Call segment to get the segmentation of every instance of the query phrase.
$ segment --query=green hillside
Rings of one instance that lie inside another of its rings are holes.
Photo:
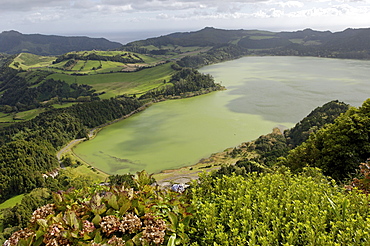
[[[144,54],[168,54],[178,52],[185,47],[189,47],[218,48],[222,46],[236,45],[241,48],[248,50],[248,54],[259,55],[289,55],[312,56],[343,58],[369,59],[370,46],[368,41],[370,33],[370,28],[356,29],[347,29],[343,31],[333,33],[329,31],[316,31],[311,29],[289,32],[274,32],[255,30],[226,30],[207,27],[199,31],[191,32],[176,33],[154,38],[132,42],[125,45],[121,49],[135,51]]]
[[[71,51],[90,50],[96,49],[99,50],[108,50],[118,48],[122,45],[116,42],[112,42],[106,39],[102,38],[76,37],[69,37],[52,35],[32,34],[23,34],[13,30],[11,31],[5,31],[0,34],[0,52],[11,54],[16,54],[24,52],[40,55],[60,55]]]
[[[16,119],[29,119],[29,117],[19,117],[13,114],[9,116],[9,112],[20,111],[25,111],[55,104],[57,108],[61,103],[82,102],[126,95],[139,95],[161,86],[172,77],[175,71],[172,67],[172,63],[159,56],[138,54],[134,52],[116,51],[93,51],[70,52],[60,56],[39,56],[27,53],[20,53],[10,62],[9,67],[2,67],[4,77],[0,79],[0,103],[2,110],[8,117],[2,116],[0,122],[12,122]]]
[[[91,85],[95,89],[97,93],[104,93],[100,98],[108,98],[125,94],[141,94],[149,90],[162,85],[164,80],[169,80],[174,71],[169,63],[158,66],[145,69],[135,72],[128,73],[120,72],[104,74],[96,74],[85,76],[80,76],[57,73],[47,77],[58,80],[62,80],[70,84],[74,83]]]

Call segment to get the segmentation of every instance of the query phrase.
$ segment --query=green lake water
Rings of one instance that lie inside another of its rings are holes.
[[[205,67],[200,70],[204,73],[209,73],[214,76],[215,80],[225,86],[227,90],[191,98],[158,103],[135,115],[105,128],[92,140],[78,145],[74,150],[77,155],[90,164],[109,174],[120,174],[139,171],[144,169],[151,173],[191,165],[215,152],[221,151],[227,148],[236,146],[243,142],[255,139],[259,136],[270,132],[275,127],[289,128],[298,122],[315,108],[331,100],[340,100],[355,106],[360,106],[370,95],[370,61],[330,59],[306,57],[245,57],[240,59]]]

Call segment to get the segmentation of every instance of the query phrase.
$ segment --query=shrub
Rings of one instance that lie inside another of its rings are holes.
[[[370,237],[369,218],[370,212],[369,199],[366,195],[355,192],[345,194],[343,189],[335,185],[334,181],[328,180],[315,169],[305,169],[304,173],[299,175],[293,175],[289,172],[275,173],[249,173],[246,179],[241,176],[224,176],[220,178],[213,179],[209,176],[203,176],[201,183],[196,185],[192,190],[193,204],[195,211],[194,230],[190,236],[196,241],[192,245],[369,245]]]

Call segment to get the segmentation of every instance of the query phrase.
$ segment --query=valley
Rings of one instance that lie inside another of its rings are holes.
[[[272,32],[205,28],[197,32],[179,33],[134,42],[109,50],[70,51],[54,55],[22,53],[1,56],[0,87],[0,144],[0,200],[5,212],[0,215],[0,240],[19,240],[20,235],[29,235],[20,240],[28,245],[41,245],[51,238],[72,244],[85,243],[109,243],[127,240],[126,245],[141,245],[146,229],[140,227],[128,233],[117,230],[107,233],[105,224],[135,216],[137,221],[158,221],[167,227],[161,233],[162,242],[199,245],[230,242],[268,245],[272,242],[306,245],[321,242],[336,242],[340,244],[360,244],[368,239],[366,220],[370,210],[363,194],[370,190],[365,181],[368,177],[367,160],[370,154],[368,81],[370,68],[366,43],[368,29],[350,29],[336,33],[306,30],[294,32]],[[173,183],[187,182],[199,176],[199,182],[192,182],[192,193],[179,193],[153,186],[155,179],[168,187]],[[40,207],[38,211],[53,210],[39,221],[31,219],[32,211]],[[63,232],[61,237],[50,233],[56,222]],[[85,235],[78,234],[87,224],[95,228]],[[30,48],[46,52],[45,46],[34,43]],[[278,225],[284,219],[291,228],[286,230]],[[318,227],[319,238],[311,236],[314,228]],[[302,218],[298,212],[303,209],[308,212]],[[75,147],[76,139],[86,139]],[[362,174],[354,174],[360,164]],[[254,227],[246,228],[238,223],[245,223]],[[322,218],[327,222],[317,221],[312,218]],[[235,213],[237,219],[230,224]],[[6,33],[21,36],[18,32]],[[348,185],[343,193],[343,183]],[[282,209],[275,204],[284,204]]]

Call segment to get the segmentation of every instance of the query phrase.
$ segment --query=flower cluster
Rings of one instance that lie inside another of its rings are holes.
[[[158,219],[158,218],[150,214],[146,214],[144,217],[144,225],[145,225],[142,238],[148,242],[152,242],[156,244],[162,244],[164,241],[166,227],[166,223],[162,219]]]
[[[45,219],[48,215],[55,214],[55,205],[53,204],[48,204],[46,205],[41,207],[34,211],[31,218],[30,222],[33,223],[37,223],[35,222],[39,219]]]
[[[164,242],[165,232],[167,227],[165,221],[156,217],[151,214],[146,214],[143,216],[144,222],[145,227],[142,228],[142,223],[140,218],[133,214],[129,213],[123,217],[121,222],[116,216],[112,215],[103,217],[100,223],[99,223],[101,227],[103,232],[108,236],[116,232],[127,233],[131,234],[136,233],[142,229],[144,229],[142,239],[149,243],[153,242],[155,244],[161,244]],[[122,245],[120,240],[122,240],[115,235],[109,240],[112,241],[112,245]]]
[[[89,245],[100,246],[109,245],[113,246],[128,245],[153,245],[166,244],[170,237],[169,233],[180,233],[178,239],[185,245],[190,240],[181,240],[185,225],[181,222],[185,221],[188,225],[190,219],[184,220],[188,215],[188,209],[190,204],[178,206],[182,201],[187,201],[188,197],[183,198],[177,193],[165,190],[161,190],[157,187],[145,184],[150,178],[142,173],[138,174],[142,191],[135,191],[131,188],[116,186],[103,187],[101,186],[91,187],[79,190],[72,190],[54,194],[54,204],[48,204],[36,210],[33,214],[28,229],[22,230],[13,234],[4,245],[8,246],[19,245],[45,245],[50,246],[59,245]],[[165,221],[168,216],[169,220]]]
[[[18,244],[18,242],[22,239],[26,239],[35,236],[35,233],[31,230],[27,228],[26,228],[13,233],[9,239],[4,242],[3,246],[14,246]]]
[[[44,236],[43,243],[45,243],[46,246],[51,246],[68,245],[72,245],[68,239],[64,237],[65,230],[60,222],[56,224],[53,224],[48,227],[48,231],[47,232]]]
[[[83,227],[81,231],[80,230],[80,234],[81,236],[86,235],[92,232],[96,229],[93,223],[87,220],[84,220],[83,223]]]
[[[142,225],[141,219],[137,217],[137,216],[130,213],[125,216],[124,215],[122,222],[121,220],[120,231],[124,234],[127,230],[129,234],[135,233],[141,229]]]
[[[351,184],[350,185],[346,185],[345,188],[349,191],[353,190],[355,187],[363,192],[363,193],[368,194],[370,193],[370,159],[368,159],[365,163],[361,163],[359,166],[360,170],[360,174],[361,174],[359,178],[354,178]]]
[[[118,238],[118,237],[114,235],[107,243],[112,246],[123,246],[125,245],[125,241],[121,238]]]
[[[119,219],[115,216],[113,215],[109,215],[104,217],[103,217],[100,223],[99,223],[101,227],[103,232],[107,234],[108,236],[117,231],[119,231],[119,230],[121,223]]]

